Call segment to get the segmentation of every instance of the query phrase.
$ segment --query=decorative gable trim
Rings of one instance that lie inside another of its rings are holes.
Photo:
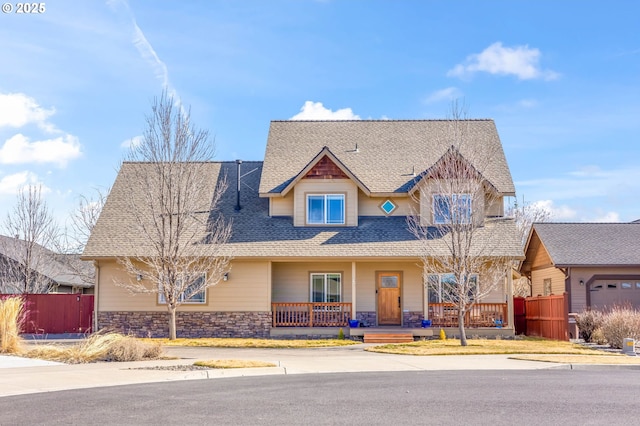
[[[308,171],[304,177],[304,179],[347,179],[349,178],[344,171],[337,166],[328,156],[324,156]]]
[[[460,153],[458,149],[453,146],[451,146],[444,155],[443,155],[430,167],[425,170],[418,176],[414,179],[413,187],[409,190],[409,194],[413,194],[419,188],[419,183],[427,179],[467,179],[471,180],[480,179],[488,185],[491,190],[498,192],[496,187],[484,177],[480,171]],[[516,195],[514,194],[505,194],[508,195]]]
[[[299,181],[305,178],[328,179],[342,179],[346,178],[352,180],[367,196],[371,196],[371,191],[333,154],[329,148],[325,146],[291,181],[280,193],[279,195],[284,197]]]

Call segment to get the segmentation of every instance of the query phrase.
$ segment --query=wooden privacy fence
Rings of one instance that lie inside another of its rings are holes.
[[[515,330],[516,335],[526,335],[527,333],[526,325],[525,298],[523,297],[513,297],[514,318],[514,322]]]
[[[534,336],[543,337],[556,340],[569,340],[568,325],[568,301],[567,292],[560,295],[529,297],[525,299],[526,324],[527,336]]]
[[[272,327],[336,327],[348,325],[348,321],[351,317],[351,303],[328,302],[326,303],[310,303],[301,302],[297,303],[272,303]]]
[[[94,295],[74,294],[33,294],[15,295],[3,294],[0,298],[5,298],[19,296],[23,298],[25,307],[25,313],[21,331],[23,333],[41,334],[86,333],[91,332],[94,304]]]

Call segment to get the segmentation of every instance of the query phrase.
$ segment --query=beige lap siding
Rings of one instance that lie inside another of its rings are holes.
[[[180,311],[210,311],[229,312],[270,311],[269,262],[243,262],[233,262],[228,281],[220,281],[217,285],[207,289],[207,298],[205,304],[191,304],[185,303],[180,306]],[[130,278],[115,261],[101,261],[98,293],[98,311],[166,311],[166,305],[158,303],[158,294],[137,294],[133,295],[123,288],[115,285],[112,279],[117,278],[122,280]]]
[[[551,294],[560,295],[565,291],[565,276],[562,271],[554,267],[550,267],[531,271],[532,291],[532,296],[544,295],[544,279],[551,279]]]
[[[402,302],[402,309],[406,311],[423,311],[423,294],[422,273],[421,269],[418,265],[418,259],[414,262],[387,262],[383,261],[369,262],[358,262],[356,267],[357,285],[357,311],[375,311],[377,306],[376,296],[377,280],[376,272],[402,272],[401,292]]]
[[[380,207],[386,200],[391,200],[397,207],[391,214],[390,216],[406,216],[412,214],[413,211],[417,212],[419,208],[419,204],[410,197],[369,197],[360,190],[358,190],[358,212],[359,216],[387,216]]]
[[[358,222],[358,187],[350,179],[303,179],[294,187],[294,226],[307,226],[306,221],[306,194],[345,194],[345,225],[322,225],[325,226],[357,226]]]
[[[341,283],[342,291],[341,298],[342,302],[351,302],[351,262],[274,262],[272,266],[273,280],[273,302],[310,302],[310,273],[341,273]]]
[[[294,192],[290,191],[285,197],[269,197],[269,212],[270,216],[285,216],[292,217],[294,209]]]

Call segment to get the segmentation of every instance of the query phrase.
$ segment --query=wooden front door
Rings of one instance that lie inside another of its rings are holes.
[[[378,314],[378,325],[401,325],[401,273],[397,272],[379,272],[377,276]]]

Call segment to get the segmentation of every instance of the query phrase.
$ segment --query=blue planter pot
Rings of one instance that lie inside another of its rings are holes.
[[[355,320],[351,319],[353,320],[349,320],[349,326],[352,328],[358,328],[360,324],[359,320]]]
[[[427,319],[423,319],[421,322],[422,328],[426,328],[431,327],[432,323],[432,321]]]

